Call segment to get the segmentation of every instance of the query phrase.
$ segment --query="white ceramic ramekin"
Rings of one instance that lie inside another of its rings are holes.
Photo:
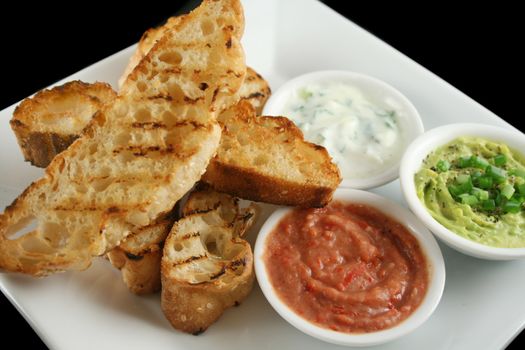
[[[436,128],[429,131],[417,138],[407,149],[400,165],[400,182],[404,196],[411,210],[438,238],[451,247],[463,253],[479,258],[494,260],[507,260],[525,257],[525,248],[501,248],[493,247],[472,241],[453,232],[442,225],[432,217],[425,206],[418,197],[416,191],[414,176],[420,169],[424,158],[430,153],[441,146],[461,136],[474,136],[504,143],[515,150],[525,150],[525,135],[517,131],[481,124],[461,123],[463,124],[452,124]]]
[[[384,343],[410,333],[426,321],[437,307],[443,292],[445,280],[445,268],[441,251],[435,239],[422,223],[409,211],[397,204],[381,196],[368,192],[350,189],[339,189],[335,192],[334,200],[363,204],[373,207],[394,218],[408,229],[417,239],[426,257],[429,274],[429,283],[426,295],[420,306],[406,319],[392,328],[370,333],[359,333],[353,334],[334,331],[314,324],[298,315],[280,299],[270,281],[265,264],[264,255],[267,248],[267,238],[283,217],[293,209],[288,207],[280,209],[270,216],[260,230],[254,250],[254,260],[257,279],[264,295],[275,310],[287,321],[292,325],[305,333],[322,340],[332,343],[349,346],[369,346]]]
[[[292,96],[301,88],[314,83],[338,82],[347,83],[359,89],[374,101],[386,101],[387,99],[396,105],[397,119],[399,123],[404,147],[393,162],[381,172],[371,176],[355,178],[344,178],[341,184],[343,188],[366,189],[380,186],[397,179],[399,171],[399,165],[404,149],[418,136],[424,132],[423,124],[418,112],[411,102],[398,90],[386,83],[378,79],[364,74],[347,71],[331,71],[316,71],[299,76],[285,83],[273,93],[265,105],[262,115],[277,116],[282,115],[286,105]],[[361,164],[352,164],[357,168]]]

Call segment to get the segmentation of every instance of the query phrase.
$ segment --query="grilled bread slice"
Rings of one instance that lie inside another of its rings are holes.
[[[161,285],[160,272],[160,265],[164,243],[177,217],[178,204],[170,214],[158,220],[153,224],[139,229],[131,234],[118,246],[106,254],[113,266],[121,270],[123,281],[132,293],[140,295],[150,294],[160,290]],[[240,227],[236,229],[240,236],[244,235],[245,231],[252,223],[255,218],[257,209],[253,204],[247,209],[241,210],[238,205],[239,199],[226,194],[213,191],[207,186],[200,184],[197,190],[192,192],[188,197],[183,209],[182,215],[186,216],[197,213],[207,212],[217,208],[222,218],[228,222],[234,223]]]
[[[89,84],[78,81],[74,81],[49,90],[43,90],[36,94],[35,97],[24,100],[16,110],[11,121],[12,128],[16,135],[26,160],[30,161],[34,166],[46,167],[54,156],[64,150],[78,137],[93,115],[105,103],[115,98],[116,94],[108,84],[102,83]],[[119,88],[123,85],[126,79],[140,62],[167,31],[174,30],[185,16],[169,17],[163,26],[147,30],[143,35],[123,74],[119,80]],[[256,108],[257,114],[261,113],[265,103],[271,93],[269,85],[259,73],[248,67],[246,71],[246,76],[239,92],[240,98],[248,101]]]
[[[99,109],[102,105],[114,99],[117,95],[108,84],[102,83],[89,84],[78,81],[73,81],[52,89],[39,91],[34,97],[25,99],[17,108],[10,122],[17,138],[25,159],[36,166],[45,168],[56,155],[68,147],[80,134],[91,118]],[[252,68],[247,68],[245,79],[240,89],[240,99],[245,99],[255,107],[259,115],[271,92],[267,82],[256,72]]]
[[[183,16],[176,16],[168,18],[164,25],[157,27],[148,29],[142,36],[133,55],[129,58],[128,64],[118,82],[118,88],[120,89],[123,85],[127,77],[146,55],[156,43],[162,37],[166,31],[171,30],[179,23]]]
[[[252,289],[254,278],[253,257],[250,245],[242,237],[253,221],[255,213],[251,207],[241,211],[238,205],[238,200],[230,196],[208,191],[193,193],[183,211],[190,214],[176,222],[165,244],[161,267],[162,286],[161,307],[165,315],[174,328],[193,334],[201,333],[220,317],[226,309],[243,301]]]
[[[176,17],[170,17],[164,25],[159,27],[149,29],[144,33],[137,46],[136,50],[130,59],[126,68],[123,74],[119,80],[119,86],[121,88],[129,75],[162,36],[167,31],[176,27],[184,16],[178,16]],[[243,84],[239,92],[240,98],[248,100],[255,108],[258,115],[262,114],[262,109],[271,92],[269,85],[260,74],[253,69],[247,66],[246,76]],[[202,26],[210,26],[205,21]]]
[[[65,149],[76,139],[95,113],[105,104],[114,100],[116,94],[108,84],[98,82],[90,84],[79,81],[72,81],[60,86],[40,91],[34,97],[24,99],[16,109],[10,123],[26,160],[39,167],[46,167],[54,157]]]
[[[255,203],[248,204],[249,206],[241,208],[239,197],[234,197],[228,194],[215,191],[208,185],[204,183],[199,183],[196,189],[188,197],[182,209],[182,216],[187,216],[199,213],[205,213],[212,210],[217,210],[220,216],[227,222],[233,226],[239,237],[244,237],[247,231],[253,224],[258,214],[259,210]]]
[[[268,83],[261,75],[251,68],[247,67],[246,77],[240,89],[239,94],[241,100],[245,100],[251,104],[255,109],[257,115],[261,115],[264,106],[271,94],[271,90]]]
[[[174,106],[165,100],[139,101],[119,96],[115,103],[99,112],[94,118],[88,130],[67,149],[55,157],[46,170],[45,177],[30,186],[0,217],[0,267],[6,270],[41,275],[68,268],[83,269],[88,267],[92,256],[101,255],[118,244],[136,227],[147,226],[159,216],[169,211],[177,200],[188,191],[199,178],[216,150],[220,137],[220,129],[214,120],[207,121],[189,117],[181,106]],[[37,221],[37,229],[17,239],[8,239],[9,235],[17,232],[27,219]],[[165,114],[177,117],[169,127],[160,117]],[[164,128],[147,130],[147,125],[164,123]]]
[[[220,115],[219,120],[223,128],[221,142],[217,155],[213,158],[202,179],[216,190],[246,199],[276,204],[309,207],[318,207],[326,205],[331,199],[334,192],[341,180],[339,170],[323,147],[305,141],[302,132],[289,119],[282,117],[256,117],[254,108],[247,102],[242,101]]]
[[[121,270],[123,281],[131,292],[135,294],[142,295],[153,293],[159,291],[161,286],[160,273],[160,264],[162,256],[162,251],[165,240],[172,227],[176,217],[175,213],[170,214],[157,220],[156,222],[148,226],[139,228],[131,234],[120,244],[115,248],[108,252],[107,256],[113,266]]]
[[[117,245],[137,227],[147,226],[172,209],[176,201],[186,193],[201,176],[218,147],[221,131],[215,116],[233,100],[245,76],[244,56],[239,42],[244,23],[242,9],[238,0],[205,0],[202,5],[184,18],[174,31],[167,32],[134,70],[123,93],[112,102],[103,106],[80,137],[67,149],[55,157],[47,168],[45,176],[28,187],[0,216],[0,269],[38,275],[43,275],[67,269],[86,269],[89,265],[92,257],[102,255]],[[38,228],[20,237],[9,239],[34,219]],[[214,29],[210,32],[204,30],[202,22],[211,23]]]
[[[244,80],[246,70],[244,54],[240,41],[244,28],[244,14],[239,0],[204,0],[205,6],[200,6],[189,15],[181,16],[177,23],[167,31],[133,70],[126,79],[120,91],[120,95],[140,96],[169,99],[173,103],[181,103],[195,107],[204,106],[216,115],[237,102],[239,89]],[[186,68],[182,70],[178,69],[181,65]]]

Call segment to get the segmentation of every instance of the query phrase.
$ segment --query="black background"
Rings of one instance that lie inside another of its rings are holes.
[[[369,2],[365,6],[350,2],[352,8],[346,9],[342,1],[324,1],[347,17],[371,32],[446,80],[498,115],[523,131],[523,56],[520,52],[523,48],[522,12],[516,8],[492,3],[469,8],[461,8],[440,3],[421,2],[418,6]],[[136,42],[145,29],[159,24],[169,16],[192,7],[192,1],[161,6],[156,3],[143,3],[139,6],[127,4],[120,8],[109,8],[108,4],[89,2],[82,5],[56,6],[47,2],[40,5],[10,4],[9,9],[2,9],[0,59],[1,78],[0,110],[34,92]],[[9,302],[0,293],[0,314],[3,320],[2,344],[16,344],[21,348],[39,349],[45,346]],[[521,335],[507,348],[512,349],[518,348],[518,341],[525,339],[525,335]]]

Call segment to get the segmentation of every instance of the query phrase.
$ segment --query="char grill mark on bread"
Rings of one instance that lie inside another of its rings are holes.
[[[246,77],[244,82],[239,92],[241,100],[245,100],[251,104],[255,109],[257,115],[261,115],[264,106],[267,100],[271,94],[271,90],[268,84],[263,77],[250,67],[247,67]]]
[[[195,12],[199,11],[198,25],[190,26],[186,24],[196,16],[181,16],[172,26],[168,26],[160,38],[127,77],[121,89],[121,94],[150,96],[166,96],[175,102],[197,105],[209,105],[211,111],[217,115],[224,109],[237,102],[238,92],[246,73],[243,50],[239,40],[244,29],[244,17],[241,5],[238,1],[216,1],[206,1],[206,6],[199,7]],[[179,39],[175,46],[169,39],[175,35]],[[199,89],[203,83],[210,87],[204,90]],[[184,64],[185,70],[175,69]]]
[[[116,94],[108,84],[99,82],[90,84],[79,81],[72,81],[60,86],[40,91],[34,97],[24,99],[16,109],[10,122],[12,128],[23,153],[25,160],[38,167],[47,167],[55,155],[66,149],[80,134],[83,129],[89,122],[92,116],[105,104],[114,100]]]
[[[153,28],[148,29],[142,36],[137,46],[137,48],[131,57],[124,71],[118,82],[119,90],[124,83],[126,79],[133,70],[140,62],[145,55],[149,52],[154,45],[163,35],[167,31],[175,27],[175,25],[179,23],[181,19],[184,15],[180,16],[174,17],[169,17],[165,24],[159,27]]]
[[[78,138],[83,128],[88,124],[91,117],[100,109],[102,105],[114,99],[116,95],[109,85],[104,83],[89,84],[78,81],[74,81],[52,89],[39,92],[34,97],[25,99],[16,110],[10,123],[26,160],[39,167],[46,167],[56,155],[67,148],[72,142]],[[259,115],[271,93],[268,83],[256,72],[248,67],[246,71],[246,77],[239,91],[240,99],[246,100],[252,104]],[[138,121],[131,124],[131,128],[151,130],[168,128],[164,122],[144,122]],[[137,52],[142,48],[145,53],[138,56],[143,57],[160,37],[145,45],[142,40],[139,44]],[[134,62],[136,54],[131,59],[123,78],[127,76],[139,62]],[[206,83],[200,83],[199,88],[204,91],[210,86]],[[170,98],[170,96],[159,96],[148,97],[154,99]]]
[[[244,23],[241,6],[238,0],[205,0],[201,6],[183,18],[173,31],[168,31],[154,46],[134,70],[117,98],[104,106],[93,118],[80,137],[67,149],[55,157],[47,168],[45,176],[28,187],[0,217],[0,269],[41,276],[67,269],[86,269],[89,265],[92,257],[102,255],[117,245],[137,227],[147,226],[172,209],[176,201],[186,193],[201,176],[218,147],[221,131],[215,117],[234,100],[245,74],[244,56],[239,42]],[[174,152],[163,153],[154,151],[141,156],[121,147],[130,146],[173,148]],[[166,123],[166,129],[145,130],[131,127],[134,122]],[[37,228],[17,239],[12,237],[34,219]],[[214,24],[214,30],[205,34],[202,25],[204,18]],[[197,86],[205,81],[210,87],[203,93]],[[166,71],[178,71],[176,75],[165,75]],[[190,121],[190,126],[177,124],[184,121]],[[230,48],[225,47],[229,40],[232,44]],[[199,101],[188,104],[188,99]],[[170,98],[155,98],[160,95]]]
[[[143,58],[160,39],[165,32],[169,30],[173,30],[180,22],[183,16],[169,18],[166,23],[162,26],[150,29],[145,32],[139,42],[136,50],[130,59],[126,68],[123,74],[119,80],[119,87],[122,87],[130,74]],[[260,115],[263,107],[271,92],[270,88],[268,84],[261,75],[251,68],[247,66],[246,76],[244,82],[239,90],[240,98],[248,100],[256,109],[257,114]],[[210,86],[205,82],[199,83],[199,89],[205,91]],[[210,22],[203,21],[203,25],[209,32],[213,27]]]
[[[150,294],[159,291],[161,287],[160,266],[164,242],[176,218],[175,209],[169,214],[160,218],[154,224],[144,227],[138,228],[116,247],[106,254],[113,266],[121,270],[123,281],[132,293],[140,295]]]
[[[239,208],[238,199],[223,193],[218,193],[203,187],[192,193],[183,209],[184,217],[175,223],[166,241],[161,266],[162,291],[161,306],[166,317],[174,327],[187,333],[200,334],[219,318],[227,308],[239,305],[247,296],[252,288],[254,279],[253,256],[249,243],[242,238],[254,220],[256,212],[253,205],[244,209]]]
[[[339,170],[323,147],[305,141],[302,132],[291,121],[284,117],[257,117],[253,106],[245,101],[241,101],[236,105],[222,113],[219,118],[223,130],[220,146],[202,179],[216,190],[246,199],[276,204],[309,207],[318,207],[326,205],[331,199],[334,192],[341,180]]]
[[[108,84],[102,83],[89,84],[78,81],[73,81],[49,90],[42,90],[33,97],[25,99],[17,108],[10,123],[23,153],[25,159],[33,165],[45,168],[57,154],[64,150],[79,137],[93,115],[106,103],[114,99],[117,95]],[[252,68],[247,68],[246,77],[240,89],[240,98],[248,101],[255,107],[258,114],[260,114],[265,103],[271,93],[268,83],[257,73]],[[136,121],[131,124],[131,128],[148,130],[165,129],[169,126],[163,121],[157,122]],[[202,83],[198,88],[209,87],[207,83]]]

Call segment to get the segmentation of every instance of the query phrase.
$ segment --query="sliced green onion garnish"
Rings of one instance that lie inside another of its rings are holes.
[[[467,194],[466,193],[464,194],[459,195],[459,197],[461,201],[461,203],[471,206],[476,205],[479,201],[477,197],[473,195]]]
[[[456,184],[457,188],[460,192],[460,194],[465,193],[471,193],[469,192],[473,189],[473,185],[470,176],[467,175],[468,178],[466,179],[461,179],[463,182]]]
[[[520,184],[516,186],[516,188],[519,193],[520,194],[525,196],[525,184]]]
[[[448,188],[449,191],[452,196],[455,197],[459,196],[459,195],[464,193],[459,186],[455,185],[449,185]]]
[[[501,196],[500,192],[497,192],[494,198],[494,199],[496,206],[500,206],[502,203],[504,198]]]
[[[471,194],[475,195],[479,200],[485,200],[489,199],[489,192],[485,190],[483,190],[479,188],[474,187],[471,192]]]
[[[514,175],[525,179],[525,170],[521,169],[513,168],[515,169],[510,169],[508,173],[510,174],[508,175]]]
[[[518,213],[521,211],[522,205],[522,204],[517,201],[513,200],[510,200],[505,203],[504,203],[502,208],[505,213]]]
[[[486,167],[490,164],[485,159],[473,155],[470,159],[470,166],[473,167],[481,169],[486,169]]]
[[[506,171],[500,168],[493,166],[488,165],[486,169],[486,174],[492,178],[497,184],[505,182],[507,178],[507,174]]]
[[[510,184],[507,183],[502,186],[501,187],[501,195],[508,199],[510,199],[514,193],[515,191],[514,187]]]
[[[487,199],[489,200],[485,200],[481,201],[481,207],[483,210],[490,211],[494,210],[496,207],[495,201],[492,199]]]
[[[495,157],[494,158],[494,164],[497,166],[501,166],[505,165],[507,161],[507,157],[503,154],[500,154]]]
[[[479,188],[484,189],[489,189],[493,186],[493,182],[494,182],[492,178],[487,176],[482,176],[477,179],[476,184]]]
[[[457,166],[460,168],[465,168],[470,167],[471,163],[471,157],[469,156],[463,156],[458,159]]]
[[[456,180],[459,184],[463,184],[468,182],[471,181],[471,176],[467,174],[461,174],[459,175],[458,175]]]
[[[523,204],[525,201],[525,197],[516,193],[512,196],[512,200],[519,202],[521,204]]]
[[[483,176],[483,174],[480,170],[476,170],[472,172],[471,175],[473,181],[477,181],[479,178]]]
[[[455,201],[471,206],[477,210],[484,211],[491,215],[500,215],[504,213],[518,213],[524,210],[525,202],[525,169],[519,168],[513,168],[507,171],[503,167],[507,166],[508,162],[507,156],[503,154],[498,154],[488,162],[484,157],[474,155],[459,157],[451,163],[446,160],[440,160],[436,163],[435,170],[440,173],[453,169],[461,168],[463,173],[458,175],[453,182],[448,185],[448,189]]]
[[[437,168],[438,172],[444,172],[449,170],[450,168],[450,163],[446,160],[439,160],[436,165],[436,170]]]

